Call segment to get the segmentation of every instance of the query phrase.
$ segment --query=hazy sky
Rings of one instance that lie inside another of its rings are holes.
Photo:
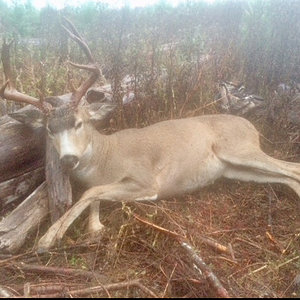
[[[40,8],[41,8],[48,5],[55,7],[58,9],[60,9],[67,5],[79,5],[84,3],[85,2],[91,2],[91,0],[32,0],[31,1],[35,7]],[[125,4],[127,4],[132,7],[143,6],[151,5],[156,3],[160,1],[161,0],[92,0],[94,2],[101,2],[110,4],[113,7],[121,7]],[[165,0],[169,3],[173,5],[176,5],[181,2],[185,2],[185,0]],[[25,3],[28,1],[26,0],[6,0],[6,2],[11,3],[16,3],[17,2],[21,3]],[[214,2],[214,0],[204,0],[207,2]]]

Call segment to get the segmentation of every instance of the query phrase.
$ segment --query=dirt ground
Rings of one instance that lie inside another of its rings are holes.
[[[102,221],[107,226],[103,236],[92,241],[83,235],[84,215],[77,221],[63,241],[63,248],[57,248],[46,254],[36,254],[31,246],[47,227],[43,228],[28,240],[27,245],[20,254],[12,256],[1,255],[0,268],[1,296],[5,293],[15,296],[80,297],[219,297],[218,293],[173,236],[137,220],[133,215],[137,215],[142,219],[176,233],[185,238],[216,276],[231,297],[300,297],[300,233],[299,202],[296,195],[288,188],[281,185],[263,185],[222,180],[196,194],[165,201],[117,205],[103,202],[102,213]],[[206,242],[207,238],[213,240],[218,247],[213,247]]]

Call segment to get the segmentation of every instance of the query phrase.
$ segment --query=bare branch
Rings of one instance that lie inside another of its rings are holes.
[[[219,280],[209,267],[210,266],[207,266],[203,259],[197,254],[195,249],[184,239],[179,235],[176,233],[149,222],[143,219],[136,215],[133,216],[139,221],[160,231],[173,237],[181,246],[186,252],[192,260],[195,265],[201,270],[210,284],[216,291],[220,297],[229,298],[229,295],[226,289],[224,288]]]
[[[114,283],[103,285],[94,286],[86,288],[79,289],[66,291],[65,289],[64,291],[65,293],[70,296],[83,296],[105,291],[114,291],[124,289],[133,288],[133,287],[141,289],[144,293],[153,298],[158,298],[158,296],[148,288],[143,285],[139,280],[130,280],[124,282]],[[61,297],[63,293],[59,292],[61,293],[46,294],[30,295],[33,297],[43,297],[50,298]]]

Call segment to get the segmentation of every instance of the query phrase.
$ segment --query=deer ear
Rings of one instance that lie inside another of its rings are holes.
[[[100,91],[95,89],[91,89],[87,92],[86,97],[86,99],[89,104],[98,102],[102,102],[102,103],[106,101],[105,97],[105,93],[102,91]]]
[[[25,107],[24,108],[17,111],[9,114],[10,117],[26,125],[28,125],[34,128],[36,128],[44,126],[44,117],[43,113],[39,110],[30,105],[29,105]]]
[[[93,103],[89,105],[88,108],[90,115],[90,120],[93,121],[101,121],[106,120],[115,109],[117,105],[105,103]]]
[[[99,88],[95,87],[90,88],[86,94],[86,100],[89,104],[96,103],[102,103],[113,102],[112,96],[111,85],[103,85],[105,86],[97,87]]]

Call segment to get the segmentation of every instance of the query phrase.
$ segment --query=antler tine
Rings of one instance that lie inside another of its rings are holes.
[[[5,84],[1,87],[0,92],[0,96],[5,99],[21,103],[25,103],[33,105],[42,111],[43,113],[48,114],[51,108],[50,105],[46,104],[38,99],[34,97],[18,92],[15,87],[14,83],[11,79],[12,77],[12,73],[10,63],[10,48],[13,41],[12,41],[7,44],[4,38],[2,47],[1,58],[2,62],[5,76],[6,80]]]
[[[80,45],[81,49],[85,52],[86,56],[87,56],[90,63],[93,62],[94,64],[94,59],[91,53],[89,48],[82,38],[81,39],[80,35],[75,34],[72,32],[67,28],[63,25],[62,26],[66,32],[67,32],[70,37],[71,38]]]
[[[74,25],[70,20],[65,17],[63,17],[63,20],[67,23],[71,30],[74,35],[75,35],[82,40],[83,40],[80,34]]]
[[[67,24],[69,26],[70,30],[63,25],[62,26],[67,33],[70,37],[72,39],[77,43],[84,52],[88,59],[88,65],[84,65],[78,64],[71,62],[69,62],[72,66],[80,69],[84,69],[93,73],[88,78],[80,85],[81,86],[73,91],[72,92],[71,100],[76,108],[80,101],[87,91],[96,81],[102,74],[100,68],[98,67],[88,46],[78,32],[74,25],[66,18],[62,18]]]
[[[3,38],[3,42],[2,49],[1,57],[3,65],[4,72],[6,81],[5,85],[3,87],[8,85],[9,84],[11,88],[15,88],[14,83],[13,81],[9,82],[9,79],[13,78],[12,77],[12,73],[10,63],[10,48],[14,40],[13,39],[7,44],[6,40],[7,39]],[[3,91],[4,93],[4,90]]]

